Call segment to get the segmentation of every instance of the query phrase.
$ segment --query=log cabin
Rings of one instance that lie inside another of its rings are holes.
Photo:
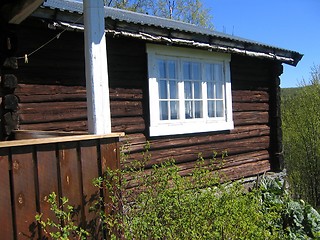
[[[109,92],[112,132],[123,132],[127,135],[123,140],[131,159],[140,159],[147,141],[150,146],[149,151],[151,158],[147,165],[157,164],[171,158],[175,160],[183,176],[191,172],[200,152],[205,159],[210,159],[214,153],[228,152],[221,170],[230,179],[238,179],[255,175],[270,171],[281,171],[283,167],[280,104],[280,76],[283,70],[282,64],[297,65],[302,57],[300,53],[233,36],[190,24],[143,14],[105,7],[105,26],[108,66],[105,70],[109,79]],[[69,0],[47,0],[20,24],[1,24],[1,31],[5,33],[1,38],[1,135],[2,140],[9,140],[17,130],[82,132],[88,131],[87,116],[87,103],[85,71],[83,6],[81,2]]]

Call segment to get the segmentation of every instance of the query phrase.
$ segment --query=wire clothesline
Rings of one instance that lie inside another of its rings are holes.
[[[29,57],[40,50],[44,47],[46,46],[56,39],[59,39],[62,34],[70,28],[68,25],[67,27],[46,42],[31,52],[27,54],[24,54],[24,56],[21,56],[16,58],[17,60],[22,59],[26,60],[25,61],[25,63],[28,63],[29,61]],[[77,20],[72,23],[73,24],[77,23],[82,17],[83,19],[83,16],[82,16],[77,19]]]

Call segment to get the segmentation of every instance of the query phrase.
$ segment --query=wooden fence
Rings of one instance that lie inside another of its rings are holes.
[[[0,239],[42,239],[46,237],[43,231],[39,227],[35,220],[36,213],[43,213],[44,219],[50,218],[55,219],[49,205],[46,200],[48,196],[51,192],[56,192],[59,197],[64,196],[69,199],[69,204],[75,206],[78,213],[73,219],[84,228],[89,228],[91,223],[95,218],[95,214],[89,211],[90,202],[101,193],[92,183],[93,178],[98,177],[108,167],[115,169],[119,167],[119,138],[122,134],[96,135],[82,135],[53,137],[43,134],[41,139],[18,140],[3,142],[0,143]],[[106,202],[107,197],[103,196]]]

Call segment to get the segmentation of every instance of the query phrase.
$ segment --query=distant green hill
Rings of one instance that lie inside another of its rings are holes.
[[[296,96],[303,88],[301,87],[297,87],[299,88],[281,88],[281,96],[282,100],[283,100]]]

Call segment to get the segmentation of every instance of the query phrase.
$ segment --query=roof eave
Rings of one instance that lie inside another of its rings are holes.
[[[194,42],[195,44],[186,43],[185,45],[202,48],[208,48],[208,50],[216,50],[255,57],[268,59],[277,61],[294,66],[296,66],[303,56],[303,55],[297,52],[270,46],[244,40],[244,41],[229,38],[212,34],[203,34],[190,32],[150,25],[146,25],[129,22],[121,21],[114,18],[106,17],[106,29],[112,31],[134,33],[137,37],[140,33],[151,34],[155,38],[170,39],[187,40],[187,42]],[[39,7],[32,15],[34,17],[46,19],[53,21],[60,22],[71,23],[70,26],[77,21],[77,24],[83,25],[83,20],[78,18],[82,16],[80,12],[61,11],[56,9]],[[152,38],[146,40],[150,41]]]

